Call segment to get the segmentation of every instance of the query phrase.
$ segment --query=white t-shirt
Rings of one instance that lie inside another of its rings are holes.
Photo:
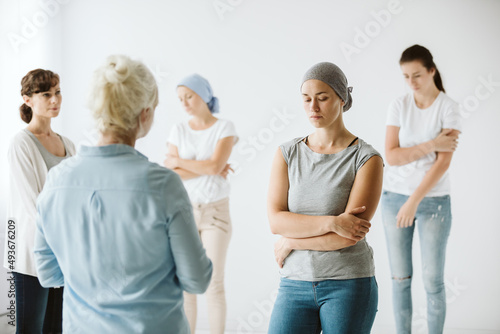
[[[433,139],[445,128],[451,128],[462,132],[461,119],[459,112],[458,104],[441,91],[431,106],[425,109],[421,109],[417,107],[412,92],[393,101],[389,108],[386,125],[395,126],[400,127],[399,136],[400,147],[411,147]],[[434,163],[436,159],[436,153],[432,152],[413,162],[402,166],[387,166],[384,175],[384,189],[388,191],[397,193],[409,196],[413,194],[422,181],[426,173]],[[427,193],[426,197],[431,197],[442,196],[450,194],[450,184],[448,170],[442,177],[434,187]]]
[[[188,122],[183,122],[175,125],[172,130],[168,142],[178,147],[179,157],[183,159],[196,160],[206,160],[210,159],[214,152],[218,141],[223,138],[233,136],[236,144],[238,139],[234,125],[230,120],[219,119],[210,127],[203,130],[194,130],[189,126]],[[230,188],[228,180],[219,175],[203,175],[195,178],[183,181],[191,201],[197,203],[209,203],[214,202],[229,196]]]

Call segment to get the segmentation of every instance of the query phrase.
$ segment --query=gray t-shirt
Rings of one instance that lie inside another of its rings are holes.
[[[56,156],[49,152],[32,132],[26,129],[23,130],[33,139],[33,140],[42,156],[47,167],[48,172],[52,167],[53,167],[60,163],[63,160],[69,157],[70,157],[70,155],[65,145],[64,145],[64,141],[60,140],[62,141],[65,149],[66,155],[63,157]]]
[[[279,146],[288,167],[289,188],[288,195],[288,207],[290,212],[307,215],[339,215],[344,213],[355,177],[357,172],[372,156],[381,156],[374,148],[362,140],[358,139],[358,144],[349,147],[335,154],[322,154],[314,152],[304,143],[303,138],[296,138]],[[365,238],[353,246],[334,251],[295,250],[286,258],[284,266],[280,271],[281,276],[290,279],[308,281],[319,281],[331,279],[348,279],[368,277],[374,276],[375,272],[372,249],[368,244]]]

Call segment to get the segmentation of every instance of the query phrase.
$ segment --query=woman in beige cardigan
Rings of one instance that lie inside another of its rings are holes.
[[[58,75],[48,70],[36,69],[28,73],[21,81],[21,92],[24,102],[20,108],[20,117],[29,125],[17,134],[11,141],[8,152],[8,158],[10,178],[10,190],[8,199],[4,265],[14,277],[16,290],[16,322],[17,332],[24,333],[39,332],[62,332],[62,289],[44,289],[38,281],[33,252],[35,231],[36,200],[43,187],[48,171],[64,159],[75,154],[74,144],[68,139],[57,134],[51,128],[51,120],[59,115],[62,100]]]

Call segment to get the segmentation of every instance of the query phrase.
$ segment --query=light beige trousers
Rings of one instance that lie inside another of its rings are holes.
[[[194,216],[198,229],[201,240],[208,256],[211,260],[213,265],[213,272],[210,284],[206,292],[210,330],[210,334],[224,334],[226,318],[226,304],[224,282],[226,255],[232,231],[232,228],[229,211],[229,197],[215,202],[204,204],[192,203],[193,207]],[[196,295],[184,293],[184,309],[191,329],[191,333],[194,334],[196,329],[197,307]]]

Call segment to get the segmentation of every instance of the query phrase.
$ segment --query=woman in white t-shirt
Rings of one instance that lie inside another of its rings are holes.
[[[442,333],[444,325],[446,309],[446,302],[444,280],[444,270],[446,246],[451,226],[450,185],[448,170],[462,128],[457,104],[445,94],[440,75],[428,49],[418,45],[414,45],[403,52],[399,63],[406,81],[413,92],[396,99],[390,106],[386,126],[386,160],[389,164],[384,175],[384,189],[382,197],[382,214],[387,242],[393,286],[393,302],[397,333],[410,333],[412,316],[411,282],[413,274],[412,269],[412,243],[415,226],[419,229],[424,286],[427,294],[427,318],[429,333]]]
[[[177,93],[184,109],[191,117],[189,121],[175,125],[169,138],[168,153],[164,165],[178,173],[184,181],[184,185],[192,202],[195,218],[201,239],[207,253],[213,264],[213,273],[210,285],[206,293],[210,325],[210,333],[215,334],[224,334],[226,316],[226,307],[224,283],[224,270],[227,250],[232,232],[229,210],[229,183],[227,179],[228,172],[232,169],[227,162],[230,156],[233,146],[238,140],[233,122],[217,118],[212,113],[217,113],[219,108],[218,99],[213,96],[212,88],[206,79],[197,74],[193,74],[181,80],[177,87]],[[197,309],[196,296],[185,293],[184,297],[186,314],[191,328],[191,333],[195,333]]]

